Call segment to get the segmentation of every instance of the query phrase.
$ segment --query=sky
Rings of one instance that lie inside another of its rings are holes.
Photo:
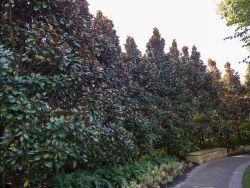
[[[243,58],[249,56],[249,51],[247,51],[237,39],[233,40],[223,40],[228,36],[232,35],[234,32],[234,28],[225,26],[226,24],[216,12],[216,4],[221,0],[88,0],[90,12],[95,15],[97,10],[101,10],[103,14],[113,21],[115,30],[120,38],[120,42],[123,48],[127,36],[132,36],[135,40],[140,50],[144,53],[145,51],[146,44],[151,36],[152,36],[153,28],[156,27],[160,30],[161,35],[165,40],[166,44],[165,51],[168,52],[168,51],[173,39],[177,40],[179,51],[184,46],[188,46],[190,52],[193,45],[195,45],[201,53],[201,58],[206,65],[207,59],[210,58],[216,61],[219,69],[223,72],[225,62],[230,62],[233,67],[240,75],[243,82],[247,65],[243,63],[238,64]]]

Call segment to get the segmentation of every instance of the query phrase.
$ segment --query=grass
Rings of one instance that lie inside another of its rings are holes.
[[[250,188],[250,165],[246,170],[243,177],[243,188]]]

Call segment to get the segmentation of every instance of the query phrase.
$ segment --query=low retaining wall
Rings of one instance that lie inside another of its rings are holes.
[[[242,145],[238,148],[240,148],[240,150],[248,152],[250,152],[250,145]]]
[[[201,164],[205,162],[211,161],[217,159],[223,158],[228,156],[227,149],[228,148],[212,148],[214,149],[202,150],[195,152],[189,153],[186,155],[186,159],[187,161],[196,163]]]
[[[231,157],[231,155],[235,155],[245,153],[250,153],[250,145],[243,145],[236,147],[234,150],[230,149],[228,151],[228,153]]]

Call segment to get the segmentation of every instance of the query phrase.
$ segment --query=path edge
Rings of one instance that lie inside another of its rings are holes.
[[[242,164],[235,170],[229,184],[229,188],[242,188],[242,181],[244,174],[245,171],[248,166],[250,166],[250,159],[249,157],[249,161]]]

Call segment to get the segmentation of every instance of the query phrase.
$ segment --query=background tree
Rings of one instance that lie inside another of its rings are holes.
[[[225,70],[225,74],[223,77],[224,90],[223,95],[225,101],[226,107],[224,110],[225,118],[229,119],[228,120],[228,125],[231,130],[238,138],[238,140],[233,138],[233,135],[228,142],[231,144],[235,145],[237,141],[241,143],[242,143],[242,134],[240,129],[241,121],[242,116],[244,116],[242,102],[243,92],[243,88],[240,81],[240,78],[237,72],[235,72],[231,67],[231,65],[228,61],[224,66]]]
[[[182,49],[181,59],[183,63],[188,63],[189,61],[189,57],[190,59],[189,55],[188,48],[187,46],[184,46]]]
[[[235,26],[235,32],[234,36],[230,37],[227,38],[231,39],[234,38],[238,38],[244,43],[243,47],[247,47],[249,50],[250,45],[249,30],[250,23],[249,22],[250,17],[249,13],[250,9],[250,2],[247,0],[224,0],[219,3],[218,8],[220,14],[226,22],[228,26]],[[250,56],[247,57],[247,58],[242,61],[247,61],[247,60]]]
[[[245,76],[245,86],[247,90],[247,92],[250,92],[250,64],[248,64],[248,66]]]
[[[142,57],[142,55],[135,42],[134,38],[133,38],[129,36],[128,36],[126,40],[126,44],[124,44],[125,50],[125,57],[127,60],[131,60],[136,61],[141,59]]]
[[[242,124],[241,131],[243,135],[244,141],[243,139],[243,144],[247,143],[249,142],[250,134],[250,125],[249,127],[250,121],[250,64],[248,64],[248,67],[245,76],[245,81],[244,85],[245,91],[242,98],[242,104],[243,108],[242,110],[244,114],[244,116],[242,118]]]
[[[116,83],[116,91],[112,93],[117,96],[112,97],[112,103],[114,102],[113,99],[118,98],[120,102],[120,106],[119,111],[120,111],[119,118],[121,121],[119,122],[128,132],[132,134],[134,138],[133,140],[136,145],[138,149],[139,153],[147,154],[154,148],[153,141],[155,135],[153,129],[154,123],[151,124],[148,115],[148,105],[152,104],[151,97],[149,97],[146,91],[147,87],[149,84],[152,74],[151,64],[147,63],[142,59],[141,54],[137,47],[136,43],[132,37],[128,37],[126,41],[125,48],[125,52],[123,55],[123,59],[117,63],[116,62],[112,62],[113,69],[114,73],[112,77]]]
[[[219,69],[218,69],[216,65],[217,65],[217,63],[211,59],[209,57],[208,62],[208,71],[212,76],[214,80],[220,81],[221,79],[221,73]]]
[[[188,115],[190,123],[189,127],[190,135],[197,135],[192,137],[195,139],[189,138],[193,143],[198,143],[199,147],[209,147],[213,141],[210,139],[212,134],[214,134],[213,129],[214,125],[219,122],[213,120],[213,116],[215,116],[219,98],[218,94],[218,90],[216,89],[216,85],[211,75],[206,72],[206,67],[200,59],[200,53],[194,45],[193,45],[189,63],[185,68],[185,96],[182,98],[185,98],[188,104],[187,108],[188,110]]]
[[[103,14],[101,11],[98,11],[95,17],[94,17],[92,29],[92,35],[91,35],[96,41],[95,40],[96,47],[95,49],[97,58],[100,63],[105,64],[111,63],[111,62],[120,60],[121,54],[121,49],[120,45],[119,38],[116,34],[116,30],[114,28],[113,22],[105,16]]]
[[[159,31],[158,28],[154,28],[153,30],[153,34],[151,38],[149,40],[146,46],[146,52],[147,58],[150,63],[156,63],[160,62],[164,60],[166,55],[165,54],[164,50],[165,46],[165,41],[161,36]]]
[[[169,58],[173,59],[171,60],[173,61],[177,61],[178,62],[179,61],[179,57],[180,53],[178,49],[176,40],[175,39],[172,41],[172,45],[169,49],[169,53],[167,54]]]

